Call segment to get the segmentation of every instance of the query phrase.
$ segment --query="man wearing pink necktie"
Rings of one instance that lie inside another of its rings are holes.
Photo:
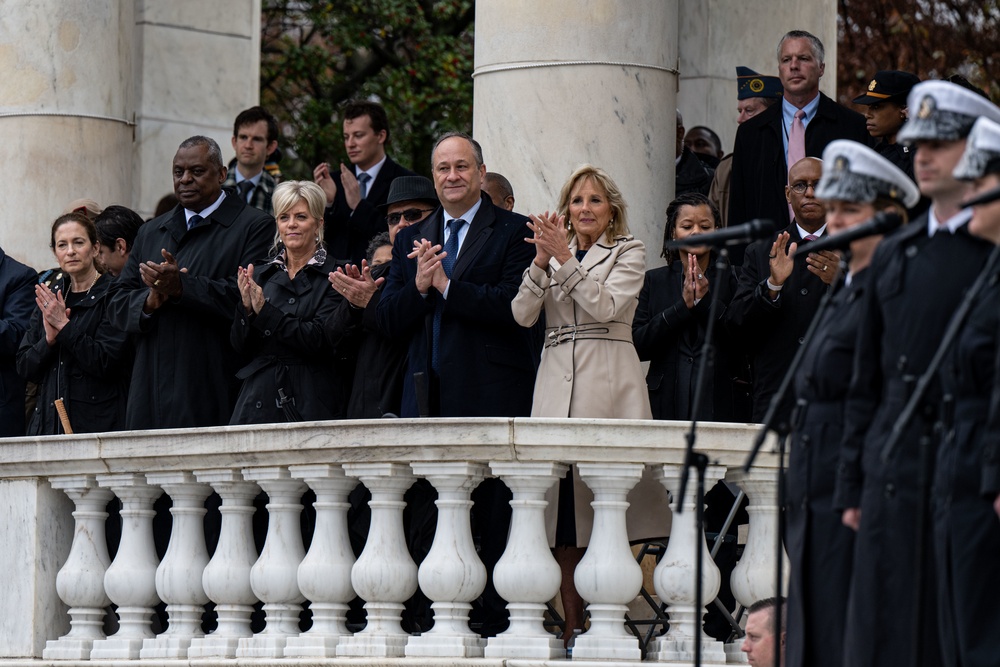
[[[825,70],[823,43],[809,32],[796,30],[787,33],[778,45],[778,74],[784,90],[783,100],[739,126],[735,143],[731,181],[729,222],[735,225],[754,218],[768,218],[779,222],[779,228],[787,226],[793,216],[784,196],[790,166],[805,157],[819,157],[827,144],[835,139],[851,139],[867,145],[871,142],[862,115],[841,106],[819,91],[819,84]]]

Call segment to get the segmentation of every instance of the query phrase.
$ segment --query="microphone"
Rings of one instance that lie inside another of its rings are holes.
[[[842,250],[848,248],[853,241],[863,238],[887,233],[899,227],[902,223],[902,218],[898,213],[890,211],[882,211],[873,216],[870,220],[856,226],[838,234],[824,237],[802,246],[802,255],[828,250]]]
[[[988,204],[1000,199],[1000,186],[984,193],[970,200],[966,201],[961,204],[961,208],[965,209],[970,207]]]
[[[741,225],[726,228],[718,231],[705,234],[700,234],[679,240],[672,240],[664,244],[664,250],[678,249],[684,247],[714,246],[725,246],[746,243],[762,238],[768,237],[776,231],[777,225],[773,220],[763,219],[755,219]]]

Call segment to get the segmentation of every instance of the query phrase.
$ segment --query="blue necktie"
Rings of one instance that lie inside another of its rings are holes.
[[[442,250],[448,254],[442,261],[442,266],[446,274],[450,279],[456,261],[459,249],[459,232],[465,223],[463,219],[454,219],[448,221],[449,236]],[[432,369],[437,374],[440,370],[439,347],[442,314],[444,305],[444,295],[439,295],[435,304],[433,324],[432,357]]]
[[[357,179],[359,183],[360,193],[361,198],[364,199],[366,198],[368,189],[367,184],[371,177],[368,173],[364,172],[358,175]]]
[[[204,218],[196,213],[188,220],[187,225],[188,230],[192,229],[200,223]]]

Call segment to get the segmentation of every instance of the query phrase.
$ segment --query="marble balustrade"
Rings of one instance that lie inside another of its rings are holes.
[[[591,546],[575,572],[576,586],[588,602],[591,626],[577,639],[572,660],[626,665],[641,660],[639,641],[624,628],[624,615],[643,582],[625,532],[626,497],[647,466],[670,493],[677,493],[687,425],[673,422],[536,419],[439,419],[338,422],[10,439],[0,449],[0,506],[7,507],[0,553],[14,544],[37,552],[9,582],[0,609],[0,665],[73,664],[216,664],[337,664],[534,664],[567,659],[561,642],[542,626],[545,605],[559,590],[560,573],[547,545],[544,525],[545,495],[573,462],[594,495],[595,518]],[[739,471],[755,430],[743,425],[702,424],[697,447],[710,458],[705,488],[724,478],[741,485],[749,497],[751,522],[745,551],[732,577],[733,591],[741,605],[773,594],[777,458],[767,447],[748,476]],[[719,589],[720,576],[694,523],[694,474],[680,514],[674,514],[667,553],[655,569],[652,589],[666,605],[671,627],[648,647],[647,662],[691,664],[694,629]],[[485,640],[468,628],[471,603],[484,591],[488,573],[476,553],[470,526],[471,491],[487,476],[501,477],[513,493],[508,547],[492,573],[496,590],[507,601],[512,623],[505,632]],[[410,556],[403,531],[404,493],[417,477],[426,479],[437,492],[438,519],[432,547],[418,568]],[[364,550],[355,560],[347,528],[348,494],[360,479],[371,492],[371,522]],[[435,625],[420,635],[408,635],[400,625],[403,604],[419,588],[430,600]],[[171,500],[169,542],[161,561],[154,546],[154,502],[163,493]],[[112,559],[105,545],[106,504],[114,497],[121,503],[121,540]],[[702,637],[702,665],[741,661],[738,649]],[[267,493],[266,538],[258,556],[253,534],[254,496]],[[205,498],[214,491],[222,500],[215,517],[214,554],[206,546]],[[357,594],[365,603],[367,626],[353,633],[345,622],[348,604]],[[308,548],[300,524],[306,490],[316,493]],[[702,600],[694,601],[695,550],[706,555]],[[215,607],[218,627],[206,635],[199,621],[207,603]],[[253,604],[263,604],[264,628],[254,633],[250,621]],[[301,633],[298,616],[307,603],[312,615],[312,627]],[[154,606],[165,604],[167,628],[155,618]],[[59,570],[35,568],[55,553]]]

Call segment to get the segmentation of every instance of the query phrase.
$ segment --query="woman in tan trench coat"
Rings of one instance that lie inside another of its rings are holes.
[[[536,247],[536,258],[525,272],[518,294],[512,302],[513,317],[524,327],[532,326],[545,309],[545,342],[534,390],[532,417],[565,417],[651,419],[650,404],[639,359],[632,342],[631,325],[645,273],[645,247],[629,234],[625,203],[615,182],[601,169],[585,164],[574,172],[562,188],[557,212],[530,217],[529,228],[535,233],[527,241]],[[564,639],[568,641],[574,629],[582,626],[583,602],[573,586],[572,575],[589,539],[592,519],[591,494],[571,470],[572,479],[563,480],[559,494],[559,513],[554,554],[563,571],[562,595],[566,623]],[[650,505],[659,504],[665,509],[659,516],[665,524],[666,496],[662,487],[646,477],[630,496],[636,516],[652,514]],[[639,487],[645,487],[658,496],[652,500]],[[630,537],[641,530],[630,524]]]

